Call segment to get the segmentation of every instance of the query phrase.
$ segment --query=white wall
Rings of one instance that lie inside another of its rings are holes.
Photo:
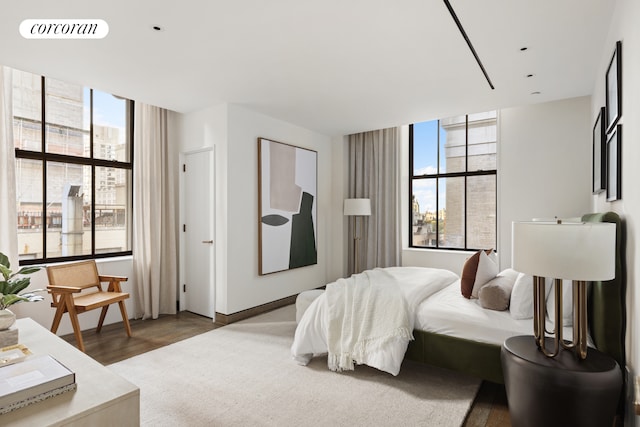
[[[214,146],[216,162],[216,311],[223,314],[231,314],[324,285],[342,274],[342,265],[336,265],[341,259],[341,249],[334,250],[336,236],[341,236],[343,219],[335,203],[343,196],[334,191],[342,186],[342,138],[335,139],[252,111],[236,105],[222,105],[184,115],[180,122],[181,152]],[[263,276],[258,275],[258,203],[257,140],[259,136],[317,151],[318,155],[318,222],[317,226],[318,264]]]
[[[591,173],[589,169],[591,152],[590,97],[582,97],[572,99],[500,110],[499,119],[498,188],[498,251],[500,270],[511,266],[511,222],[518,220],[527,220],[533,218],[574,217],[590,211]],[[408,235],[403,235],[403,245],[402,264],[450,269],[460,275],[465,260],[471,253],[462,251],[431,251],[408,248]],[[408,228],[408,162],[403,162],[402,181],[403,231]],[[403,136],[402,157],[408,159],[408,136]],[[587,165],[584,167],[574,167],[574,165]]]
[[[582,97],[558,101],[500,110],[500,135],[498,192],[499,218],[499,256],[501,268],[508,268],[511,264],[511,222],[536,218],[563,218],[580,216],[591,211],[591,144],[590,97]]]
[[[605,75],[614,50],[616,41],[622,41],[622,117],[619,123],[622,123],[622,200],[607,203],[605,193],[593,197],[594,210],[601,212],[614,211],[620,215],[626,225],[627,303],[627,338],[626,342],[627,364],[633,375],[637,375],[640,368],[640,341],[637,337],[640,330],[640,315],[635,311],[640,305],[640,293],[637,289],[640,266],[638,231],[638,224],[640,220],[640,194],[637,189],[640,181],[640,169],[637,164],[640,157],[640,99],[640,35],[640,3],[636,0],[618,0],[615,4],[615,9],[606,43],[600,55],[600,68],[594,84],[590,116],[593,125],[599,108],[605,105]],[[640,419],[633,414],[633,407],[628,407],[627,425],[634,425],[640,423]]]

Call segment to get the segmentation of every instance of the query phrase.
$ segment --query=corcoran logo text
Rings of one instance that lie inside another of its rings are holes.
[[[20,33],[24,38],[31,39],[100,39],[106,37],[109,31],[109,26],[104,20],[100,19],[27,19],[21,22],[19,29]]]

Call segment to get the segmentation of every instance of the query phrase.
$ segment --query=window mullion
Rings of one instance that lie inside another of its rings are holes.
[[[438,248],[440,247],[440,221],[439,196],[440,170],[440,120],[438,120],[437,125],[437,168],[436,189],[436,210],[435,214],[436,222],[436,241],[435,247]]]
[[[414,134],[413,136],[414,127],[412,123],[409,126],[409,177],[410,175],[409,184],[408,213],[409,224],[408,231],[409,234],[408,239],[409,247],[414,247],[413,234],[413,185],[415,169],[414,168]]]
[[[46,86],[45,77],[41,75],[41,148],[40,157],[42,164],[42,198],[41,221],[42,232],[43,258],[46,259],[47,251],[47,226],[46,222],[47,214],[47,172],[46,149]]]
[[[464,188],[464,228],[464,247],[466,251],[468,248],[468,239],[467,241],[468,233],[468,196],[467,192],[469,165],[469,138],[468,119],[468,115],[465,115],[465,165]]]
[[[93,121],[94,117],[94,108],[93,89],[89,90],[90,96],[90,127],[89,145],[91,164],[91,200],[90,207],[91,243],[91,255],[94,256],[96,251],[95,248],[95,207],[95,196],[96,192],[95,177],[95,169],[96,167],[94,159],[94,125]]]

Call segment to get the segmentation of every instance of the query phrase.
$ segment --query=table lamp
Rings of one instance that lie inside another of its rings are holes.
[[[356,220],[358,216],[371,216],[371,203],[369,198],[353,198],[351,199],[345,199],[344,204],[344,216],[353,216],[354,250],[354,273],[359,273],[358,260],[358,249],[360,237],[356,226]],[[362,223],[359,224],[362,228]]]
[[[533,276],[534,308],[534,334],[537,346],[547,357],[556,357],[561,348],[574,350],[581,361],[587,356],[587,281],[601,281],[610,280],[615,277],[615,259],[616,225],[612,223],[565,223],[558,222],[512,222],[512,269]],[[562,291],[562,279],[573,280],[573,342],[563,340]],[[545,298],[545,278],[553,278],[555,287],[555,314],[554,329],[551,333],[545,331],[546,305]],[[554,348],[550,352],[545,345],[545,333],[554,334]]]

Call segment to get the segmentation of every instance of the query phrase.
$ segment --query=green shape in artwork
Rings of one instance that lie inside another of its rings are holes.
[[[312,210],[314,198],[310,193],[303,192],[299,213],[293,215],[292,220],[291,240],[290,249],[290,259],[289,268],[295,268],[315,264],[317,263],[317,257]]]
[[[270,214],[272,215],[267,215],[262,217],[261,221],[265,224],[272,226],[280,226],[286,224],[289,220],[285,217],[280,215],[274,214]]]

